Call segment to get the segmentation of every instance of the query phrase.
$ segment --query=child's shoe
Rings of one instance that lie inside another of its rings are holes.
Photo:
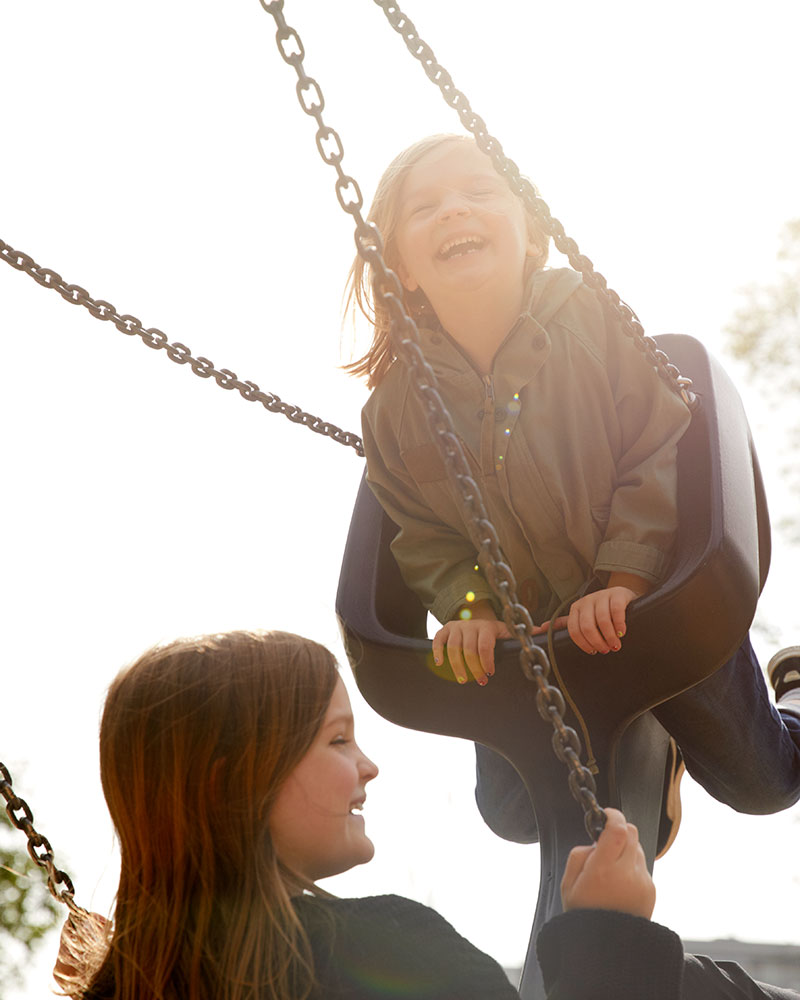
[[[784,648],[774,655],[769,662],[767,670],[770,682],[775,691],[777,707],[784,711],[789,711],[800,717],[800,646],[795,645]]]

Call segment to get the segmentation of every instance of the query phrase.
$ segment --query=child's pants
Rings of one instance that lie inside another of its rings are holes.
[[[654,715],[679,744],[689,774],[715,798],[742,813],[763,814],[781,811],[800,799],[800,718],[788,712],[780,713],[770,701],[766,681],[747,637],[731,659],[706,680],[652,710]],[[536,842],[538,834],[530,798],[516,771],[502,756],[478,744],[476,799],[483,818],[494,832],[505,839],[523,843]],[[540,724],[538,716],[532,724]]]

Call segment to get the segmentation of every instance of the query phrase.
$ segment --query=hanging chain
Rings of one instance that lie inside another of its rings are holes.
[[[66,283],[56,271],[38,265],[31,257],[0,240],[0,257],[17,270],[26,271],[39,285],[56,290],[67,302],[83,306],[97,319],[111,322],[123,334],[140,337],[143,343],[155,350],[164,350],[168,358],[179,365],[188,364],[195,375],[204,378],[212,378],[220,388],[237,391],[246,400],[260,403],[268,411],[282,414],[292,422],[304,425],[314,432],[328,437],[339,443],[353,448],[360,457],[364,455],[362,440],[359,435],[346,431],[303,410],[298,406],[282,401],[278,396],[260,389],[255,382],[239,380],[233,370],[217,369],[211,360],[202,356],[194,357],[188,347],[181,342],[169,343],[165,333],[156,328],[145,329],[139,319],[131,315],[120,315],[112,304],[104,300],[95,299],[81,286]]]
[[[37,832],[33,825],[33,815],[26,801],[16,795],[13,788],[11,775],[4,764],[0,762],[0,793],[6,801],[6,812],[13,825],[28,837],[28,853],[36,864],[47,872],[47,886],[54,899],[67,906],[72,913],[77,916],[86,915],[86,911],[74,902],[74,886],[69,876],[55,866],[52,848],[47,838]],[[63,884],[61,891],[56,887]]]
[[[409,52],[419,61],[426,75],[439,89],[446,103],[456,111],[463,125],[474,137],[479,148],[490,157],[497,172],[505,178],[511,188],[533,212],[544,232],[552,237],[556,248],[566,256],[573,268],[581,273],[585,284],[595,290],[620,321],[623,331],[672,390],[681,396],[688,406],[695,407],[696,400],[691,390],[692,380],[682,374],[651,337],[645,336],[643,327],[633,311],[607,283],[606,278],[594,269],[592,261],[580,252],[577,242],[566,235],[562,222],[552,216],[548,206],[528,180],[522,177],[516,163],[506,156],[499,141],[490,134],[483,119],[472,110],[466,96],[456,88],[450,75],[438,62],[430,46],[420,38],[413,23],[402,11],[398,5],[390,0],[372,0],[381,8],[392,27],[403,39]]]
[[[391,334],[396,352],[411,373],[412,386],[426,409],[429,426],[451,477],[456,486],[482,569],[502,604],[506,625],[521,643],[520,660],[524,675],[537,685],[536,703],[540,715],[553,726],[552,749],[569,770],[568,782],[571,793],[583,809],[587,832],[595,841],[605,825],[605,814],[597,802],[594,777],[580,759],[581,745],[576,731],[564,723],[565,701],[559,689],[547,681],[551,669],[547,654],[533,642],[533,623],[527,608],[518,601],[514,576],[501,551],[496,531],[489,518],[477,483],[473,479],[449,413],[439,393],[436,377],[421,351],[418,328],[403,306],[403,290],[396,274],[386,266],[383,256],[383,241],[378,228],[362,216],[363,199],[357,181],[342,170],[343,148],[339,134],[323,122],[324,99],[317,81],[307,75],[303,65],[305,51],[297,30],[287,25],[283,13],[284,0],[259,0],[263,8],[273,17],[277,25],[276,42],[283,60],[295,69],[298,79],[296,92],[303,111],[317,122],[316,144],[323,160],[337,171],[336,192],[341,208],[355,220],[355,241],[358,252],[377,276],[375,290],[391,315]]]

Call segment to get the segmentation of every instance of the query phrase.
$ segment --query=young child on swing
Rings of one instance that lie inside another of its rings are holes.
[[[666,573],[676,530],[676,447],[691,418],[687,407],[634,348],[592,290],[571,269],[545,269],[548,242],[537,223],[471,138],[433,135],[402,152],[382,175],[370,214],[384,237],[385,259],[404,285],[406,307],[419,326],[423,353],[433,370],[518,586],[518,595],[543,633],[562,603],[569,611],[555,621],[586,654],[613,654],[625,639],[627,605],[656,586]],[[442,624],[433,641],[434,659],[441,664],[445,647],[456,679],[485,685],[493,673],[495,640],[510,637],[491,589],[479,570],[460,508],[404,365],[393,361],[387,309],[373,297],[371,269],[358,257],[351,272],[352,297],[375,326],[372,347],[350,370],[366,377],[373,392],[362,413],[368,483],[399,530],[391,547],[407,584]],[[780,700],[779,713],[770,705],[761,671],[748,640],[713,677],[655,711],[682,751],[689,771],[711,794],[743,812],[772,812],[792,804],[800,795],[800,658],[797,650],[776,660],[773,679]],[[523,841],[536,839],[535,819],[522,783],[503,758],[478,746],[478,800],[486,822],[504,838]]]

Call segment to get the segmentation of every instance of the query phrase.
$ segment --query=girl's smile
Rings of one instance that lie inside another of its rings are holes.
[[[338,873],[371,860],[375,849],[366,834],[361,812],[366,796],[365,785],[377,775],[377,767],[363,753],[355,742],[352,713],[347,693],[342,680],[338,679],[324,720],[312,745],[280,789],[270,816],[269,826],[277,854],[287,866],[312,881]]]
[[[402,185],[396,239],[400,262],[398,273],[408,291],[422,289],[438,314],[452,296],[497,285],[504,293],[522,293],[526,257],[537,255],[538,251],[529,236],[522,205],[501,177],[496,174],[488,157],[471,142],[454,140],[432,150],[410,169]]]

